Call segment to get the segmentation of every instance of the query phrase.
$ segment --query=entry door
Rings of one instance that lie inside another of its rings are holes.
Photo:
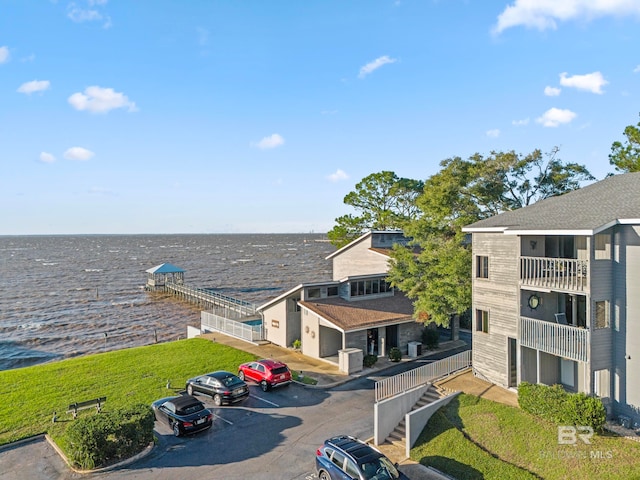
[[[508,356],[509,360],[508,362],[509,370],[508,374],[509,382],[509,387],[517,387],[517,343],[515,338],[508,338]]]
[[[393,347],[398,347],[398,325],[392,325],[386,327],[385,338],[387,351]]]

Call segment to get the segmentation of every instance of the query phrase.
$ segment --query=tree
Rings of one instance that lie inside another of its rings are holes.
[[[424,192],[415,203],[422,213],[404,226],[405,234],[413,239],[407,247],[395,246],[392,255],[392,266],[387,279],[414,300],[414,314],[417,319],[433,321],[440,325],[448,325],[451,315],[464,313],[471,307],[471,252],[469,243],[462,227],[484,218],[532,204],[536,201],[577,189],[583,181],[594,179],[584,166],[563,162],[557,158],[558,149],[544,156],[538,149],[524,156],[509,152],[493,152],[486,158],[477,153],[466,160],[456,156],[440,163],[442,169],[425,182]]]
[[[611,152],[609,156],[610,164],[615,166],[615,169],[620,172],[635,172],[640,171],[640,121],[636,126],[630,125],[625,128],[624,134],[627,138],[625,145],[618,141],[612,143]]]
[[[418,196],[422,193],[425,184],[421,181],[398,177],[393,171],[383,171],[369,175],[356,184],[356,188],[345,196],[343,202],[353,207],[360,215],[356,216],[350,214],[342,216],[336,219],[336,226],[328,232],[328,237],[332,244],[339,248],[351,242],[368,230],[402,229],[407,222],[413,220],[420,212],[415,203]]]

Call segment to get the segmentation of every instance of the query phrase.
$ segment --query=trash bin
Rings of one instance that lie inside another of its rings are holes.
[[[422,353],[422,344],[419,342],[409,342],[408,345],[408,356],[414,358],[420,356]]]

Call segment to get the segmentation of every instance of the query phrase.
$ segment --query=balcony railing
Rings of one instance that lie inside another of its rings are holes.
[[[520,278],[523,286],[529,286],[575,292],[583,292],[587,290],[589,283],[589,264],[587,260],[557,258],[537,257],[521,257],[520,266]]]
[[[537,320],[525,317],[520,317],[520,345],[535,349],[558,356],[569,359],[588,363],[589,359],[588,349],[590,338],[589,330],[581,328],[559,324],[548,321]]]

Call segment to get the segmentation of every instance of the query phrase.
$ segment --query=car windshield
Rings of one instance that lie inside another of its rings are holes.
[[[204,409],[204,406],[200,403],[196,403],[194,404],[188,405],[184,407],[180,410],[177,413],[181,415],[187,415],[195,413],[200,411]]]
[[[283,366],[282,367],[278,367],[273,369],[272,372],[274,374],[282,374],[287,372],[288,371],[287,367]]]
[[[397,479],[401,476],[398,471],[390,460],[385,457],[381,457],[374,460],[361,464],[361,469],[364,475],[367,480],[388,480]]]

